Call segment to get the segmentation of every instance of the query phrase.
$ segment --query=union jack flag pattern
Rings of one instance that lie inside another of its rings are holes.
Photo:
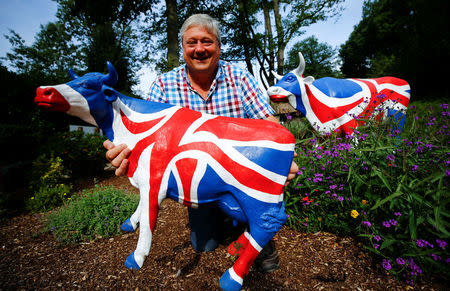
[[[292,135],[282,126],[269,121],[223,117],[205,114],[176,106],[131,98],[123,95],[111,88],[117,80],[117,74],[112,65],[108,63],[109,74],[89,73],[80,77],[69,71],[73,80],[66,84],[38,87],[35,101],[40,107],[69,113],[102,128],[110,140],[117,144],[124,143],[132,150],[129,159],[128,177],[133,185],[140,189],[140,200],[138,208],[124,223],[121,228],[126,231],[134,231],[139,223],[140,231],[137,247],[126,259],[125,265],[132,269],[140,269],[150,250],[152,235],[155,228],[160,202],[167,197],[171,198],[190,207],[199,207],[206,203],[214,203],[236,220],[248,223],[249,229],[237,241],[243,246],[239,252],[239,257],[233,266],[224,273],[219,282],[221,288],[227,290],[240,290],[244,278],[258,253],[283,225],[286,219],[283,200],[283,188],[292,162],[295,140]],[[229,249],[230,253],[235,253],[232,243]]]
[[[402,129],[404,124],[406,111],[410,98],[410,86],[406,81],[393,77],[384,77],[372,79],[339,79],[327,77],[316,80],[310,76],[303,78],[305,63],[303,56],[299,52],[300,62],[299,67],[284,76],[280,76],[274,73],[279,82],[268,89],[268,94],[273,102],[287,101],[297,110],[303,114],[315,129],[322,133],[329,133],[335,131],[342,131],[348,134],[352,134],[355,128],[362,123],[364,119],[373,118],[382,119],[390,116],[394,121],[394,129]]]

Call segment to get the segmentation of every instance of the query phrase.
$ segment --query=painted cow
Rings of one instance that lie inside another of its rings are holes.
[[[38,87],[35,102],[42,108],[66,112],[101,128],[109,139],[116,144],[125,143],[131,150],[127,175],[133,185],[140,189],[140,201],[137,210],[122,226],[123,230],[134,231],[139,223],[140,231],[137,247],[126,259],[125,265],[132,269],[140,269],[150,250],[152,235],[155,228],[159,205],[166,196],[191,207],[199,207],[207,203],[215,203],[234,219],[248,223],[249,231],[244,232],[228,249],[229,253],[240,256],[232,267],[225,272],[219,281],[220,287],[226,290],[239,290],[249,269],[259,252],[281,227],[287,218],[284,211],[283,189],[293,158],[295,138],[281,125],[268,121],[222,117],[201,113],[184,108],[127,97],[112,89],[117,80],[117,74],[113,66],[108,62],[108,74],[88,73],[81,77],[69,70],[72,80],[66,84]],[[244,246],[238,250],[234,247],[236,242]]]
[[[404,124],[406,111],[410,97],[410,86],[406,81],[392,77],[384,77],[372,79],[339,79],[327,77],[316,80],[310,76],[303,78],[305,63],[303,56],[299,53],[300,62],[298,67],[284,76],[280,76],[273,72],[279,82],[266,91],[273,102],[287,101],[298,111],[302,113],[316,130],[322,133],[329,133],[335,131],[342,131],[351,135],[353,131],[365,119],[377,116],[377,118],[391,116],[396,122],[394,128],[402,129]]]

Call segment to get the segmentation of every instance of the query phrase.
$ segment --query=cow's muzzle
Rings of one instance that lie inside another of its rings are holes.
[[[51,87],[38,87],[36,91],[35,103],[40,107],[49,110],[55,111],[66,112],[70,109],[70,105],[67,101],[55,88]]]

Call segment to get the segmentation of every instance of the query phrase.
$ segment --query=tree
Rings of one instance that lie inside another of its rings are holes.
[[[299,58],[298,54],[300,51],[303,55],[306,63],[304,76],[311,75],[317,79],[324,77],[336,77],[340,74],[337,69],[337,50],[325,43],[320,43],[314,35],[304,40],[295,44],[289,51],[287,55],[287,60],[285,68],[287,70],[292,70],[298,66],[299,62]]]
[[[86,63],[88,71],[104,71],[106,66],[106,60],[113,63],[120,77],[115,89],[131,92],[131,86],[135,83],[135,76],[132,64],[134,64],[134,70],[140,62],[139,57],[134,53],[134,49],[137,45],[138,39],[136,34],[132,27],[136,22],[141,13],[149,13],[155,1],[137,0],[98,0],[94,1],[84,0],[55,0],[58,4],[57,17],[66,24],[66,28],[69,33],[73,34],[80,43],[87,44],[84,48],[86,59]]]
[[[427,82],[426,74],[433,74],[433,84],[445,84],[445,74],[434,74],[434,72],[445,71],[444,63],[450,56],[450,35],[441,31],[450,25],[446,16],[450,11],[450,5],[449,1],[435,0],[377,0],[375,1],[365,1],[363,9],[363,18],[352,33],[346,43],[341,47],[340,54],[343,62],[341,71],[346,75],[352,77],[377,77],[385,75],[391,75],[406,79],[410,83],[413,98],[421,98],[425,96],[436,96],[443,97],[449,95],[449,90],[447,86],[434,86]]]
[[[29,80],[37,80],[50,83],[62,82],[68,78],[67,69],[72,68],[79,70],[85,69],[84,54],[82,50],[74,43],[72,35],[67,32],[63,23],[59,22],[45,24],[40,26],[40,30],[35,37],[34,43],[30,46],[26,46],[23,39],[15,32],[10,30],[9,34],[5,36],[12,45],[12,53],[7,53],[5,59],[9,67],[13,68],[18,74],[26,75]]]

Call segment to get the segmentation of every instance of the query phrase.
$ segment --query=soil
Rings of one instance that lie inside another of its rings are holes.
[[[167,198],[162,204],[150,253],[140,271],[133,271],[126,268],[124,262],[128,255],[135,249],[139,231],[82,243],[74,246],[60,246],[51,234],[43,232],[43,224],[46,214],[24,214],[18,215],[3,223],[0,228],[0,290],[44,290],[48,289],[67,290],[110,290],[219,290],[218,281],[223,272],[232,266],[233,262],[226,251],[227,245],[220,245],[215,251],[204,253],[196,253],[190,245],[187,212],[185,207]],[[281,268],[270,274],[262,274],[253,267],[244,281],[243,290],[409,290],[414,288],[396,280],[379,267],[356,240],[327,233],[303,233],[283,227],[274,239],[281,261]],[[414,289],[423,290],[445,290],[446,283],[435,279],[415,285]],[[101,186],[111,184],[135,191],[125,177],[111,177],[100,182]],[[79,185],[80,188],[90,187],[95,183],[92,179]]]

